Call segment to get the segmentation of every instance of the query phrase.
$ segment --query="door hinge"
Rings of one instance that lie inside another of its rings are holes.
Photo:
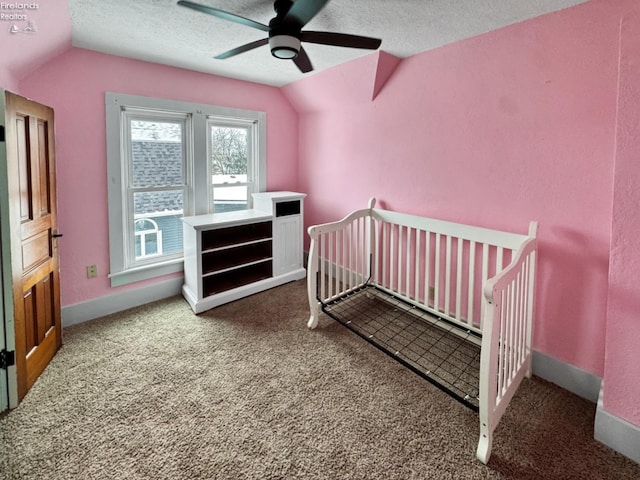
[[[13,351],[8,351],[4,349],[0,352],[0,369],[5,369],[5,370],[10,366],[16,365],[15,364],[15,352]]]
[[[0,142],[5,142],[5,127],[0,125]]]

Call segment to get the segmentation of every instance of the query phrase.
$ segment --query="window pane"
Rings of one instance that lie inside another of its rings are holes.
[[[209,130],[211,145],[211,182],[213,186],[213,213],[247,209],[249,188],[245,185],[249,182],[248,153],[248,142],[249,130],[245,127],[235,127],[210,125]],[[241,184],[236,187],[232,184]]]
[[[230,176],[244,176],[245,182],[248,171],[247,156],[247,148],[248,130],[245,128],[239,128],[215,126],[210,126],[210,132],[211,138],[212,174],[214,177],[218,175]]]
[[[173,190],[160,192],[134,192],[134,213],[135,223],[134,228],[136,261],[146,256],[162,254],[167,255],[183,251],[182,238],[183,190]]]
[[[144,120],[133,120],[130,122],[131,134],[132,162],[132,186],[137,187],[179,185],[183,184],[183,148],[182,144],[183,132],[183,124],[179,123]]]
[[[217,186],[213,188],[213,197],[214,207],[213,211],[217,213],[238,210],[243,210],[248,208],[248,187],[246,186],[220,187]]]
[[[151,233],[136,234],[135,241],[135,253],[136,259],[140,259],[151,256],[156,256],[163,253],[160,249],[161,245],[159,242],[159,232]]]
[[[147,256],[152,255],[156,255],[160,253],[158,239],[158,232],[151,234],[146,234],[144,237],[144,242],[143,244],[145,248],[145,255]]]
[[[146,257],[158,255],[162,254],[162,233],[159,229],[158,223],[154,220],[150,218],[143,217],[135,220],[135,255],[136,259],[140,259]]]

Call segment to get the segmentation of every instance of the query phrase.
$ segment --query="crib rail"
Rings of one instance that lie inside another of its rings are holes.
[[[482,462],[487,463],[491,450],[493,432],[523,378],[531,376],[532,360],[531,349],[534,300],[536,257],[536,223],[532,222],[530,229],[530,239],[525,242],[505,269],[486,283],[484,290],[484,315],[485,321],[481,351],[479,411],[480,423],[480,438],[476,455]]]
[[[335,299],[343,296],[363,286],[369,280],[371,273],[371,208],[354,211],[346,217],[339,221],[309,227],[308,232],[311,240],[308,260],[307,277],[309,301],[311,308],[311,314],[308,324],[309,328],[316,328],[319,311],[319,302],[325,304]],[[372,207],[375,201],[372,199],[369,206]]]
[[[372,213],[374,237],[372,274],[371,283],[400,298],[476,333],[482,333],[482,286],[511,260],[516,250],[520,247],[527,236],[421,217],[373,208]]]

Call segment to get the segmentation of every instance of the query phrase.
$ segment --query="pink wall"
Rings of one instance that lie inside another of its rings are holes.
[[[388,208],[491,227],[526,232],[529,219],[539,221],[539,270],[534,348],[602,377],[604,365],[610,223],[612,199],[619,19],[634,0],[597,0],[402,60],[373,103],[354,102],[343,86],[350,85],[353,92],[370,86],[375,80],[371,77],[364,83],[356,67],[368,68],[369,57],[288,85],[283,91],[303,112],[300,116],[300,189],[308,194],[306,222],[313,223],[337,219],[352,209],[365,206],[368,197],[375,196]],[[342,101],[320,104],[301,101],[312,96],[330,98],[336,94]]]
[[[59,229],[64,235],[60,248],[61,262],[61,303],[66,306],[154,282],[139,283],[112,289],[107,276],[109,269],[105,117],[105,92],[107,91],[265,111],[268,119],[267,136],[268,162],[267,185],[270,190],[294,190],[297,186],[297,137],[297,115],[279,89],[271,87],[106,55],[73,47],[20,82],[20,93],[54,108],[56,116],[56,135]],[[90,281],[86,278],[86,265],[97,264],[99,277]]]
[[[617,140],[611,225],[611,252],[609,274],[609,287],[603,405],[604,409],[636,425],[640,425],[640,322],[640,296],[638,286],[640,267],[640,216],[637,209],[640,204],[640,170],[638,162],[638,152],[640,145],[640,9],[624,18],[621,26],[620,73],[618,101]]]

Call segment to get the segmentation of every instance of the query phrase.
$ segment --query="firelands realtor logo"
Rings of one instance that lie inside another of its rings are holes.
[[[9,32],[12,34],[24,33],[31,34],[36,32],[37,28],[31,14],[39,9],[39,4],[37,3],[0,2],[0,21],[9,22]]]

